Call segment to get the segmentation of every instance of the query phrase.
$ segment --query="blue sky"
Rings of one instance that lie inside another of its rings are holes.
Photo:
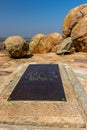
[[[62,32],[62,24],[65,17],[69,10],[81,4],[83,4],[87,3],[87,0],[0,0],[0,37],[7,37],[13,35],[19,35],[25,37],[31,37],[36,34],[38,33],[42,33],[47,34],[54,32]]]

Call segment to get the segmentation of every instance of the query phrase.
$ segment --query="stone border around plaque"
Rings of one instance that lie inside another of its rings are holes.
[[[72,85],[72,87],[74,91],[75,95],[77,99],[80,104],[80,107],[81,105],[83,109],[85,114],[86,120],[87,123],[87,94],[86,94],[82,85],[78,79],[76,75],[73,71],[71,67],[69,65],[65,64],[61,64],[61,65],[64,71],[64,69],[65,69],[70,81]]]
[[[59,64],[60,72],[62,80],[65,93],[67,100],[67,102],[63,101],[62,102],[60,101],[9,101],[7,100],[10,95],[17,84],[22,75],[25,71],[29,64],[23,64],[25,65],[20,65],[9,77],[5,83],[1,86],[0,91],[0,123],[3,123],[23,125],[42,126],[52,126],[52,127],[56,126],[60,128],[61,127],[66,128],[64,127],[79,128],[85,128],[86,126],[86,119],[83,108],[81,106],[76,97],[76,94],[74,90],[73,89],[72,85],[66,72],[63,68],[61,64]],[[37,64],[35,63],[30,63],[33,64]]]
[[[1,130],[87,130],[87,128],[64,128],[54,127],[50,126],[52,127],[46,126],[47,127],[41,126],[43,127],[34,126],[30,126],[26,125],[28,126],[24,125],[25,126],[21,125],[6,125],[0,124],[0,126]]]

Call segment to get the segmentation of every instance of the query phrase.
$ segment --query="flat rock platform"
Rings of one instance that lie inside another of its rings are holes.
[[[49,101],[43,100],[44,101],[38,100],[31,100],[27,101],[23,100],[15,101],[8,101],[8,99],[10,95],[28,66],[32,64],[38,64],[34,62],[30,62],[32,63],[28,63],[22,64],[17,68],[15,70],[1,86],[0,89],[0,121],[1,125],[5,124],[23,126],[27,126],[25,127],[27,130],[27,127],[33,126],[32,129],[35,125],[36,129],[42,128],[41,129],[56,128],[56,127],[59,128],[86,128],[86,126],[87,118],[86,120],[87,114],[87,96],[83,88],[83,87],[77,78],[71,67],[66,64],[62,63],[60,63],[58,64],[61,77],[65,94],[66,98],[66,101],[53,101],[47,100]]]

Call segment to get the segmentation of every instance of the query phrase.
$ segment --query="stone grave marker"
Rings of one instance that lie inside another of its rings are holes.
[[[60,74],[58,65],[56,64],[35,64],[37,65],[32,64],[34,65],[29,65],[24,73],[16,86],[12,92],[8,99],[8,101],[19,100],[19,101],[22,100],[40,100],[57,101],[66,101],[66,99],[63,86]]]

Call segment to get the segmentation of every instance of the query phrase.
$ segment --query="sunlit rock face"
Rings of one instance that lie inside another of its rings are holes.
[[[79,22],[73,29],[71,33],[72,41],[73,41],[73,45],[76,49],[76,51],[83,52],[87,52],[87,16],[86,16],[82,18]]]
[[[87,15],[87,4],[82,4],[84,5],[81,5],[70,10],[66,16],[63,23],[62,28],[63,34],[64,32],[64,37],[68,37],[71,36],[71,33],[73,29],[76,25],[78,23],[79,23],[82,18]]]
[[[72,46],[72,41],[71,37],[67,37],[69,38],[64,39],[60,45],[57,50],[57,54],[59,55],[64,54],[69,54],[73,53],[72,50],[73,49]]]
[[[39,42],[45,35],[43,34],[37,34],[33,36],[30,41],[29,46],[29,50],[31,54],[39,53],[37,46],[38,46]]]
[[[63,23],[62,27],[63,33],[64,38],[66,38],[70,36],[72,40],[73,45],[72,43],[72,45],[75,49],[76,51],[83,52],[87,52],[87,4],[82,4],[84,5],[81,5],[77,7],[76,7],[69,11],[69,12],[66,16]]]
[[[37,34],[33,36],[30,41],[35,41],[33,40],[39,39],[45,36],[44,34]]]
[[[50,51],[55,52],[56,52],[58,47],[61,43],[63,40],[63,36],[59,33],[55,32],[48,35],[49,36],[50,36],[54,38],[54,40],[52,46],[52,50]]]
[[[29,50],[31,54],[40,53],[41,55],[41,53],[56,52],[58,46],[61,42],[63,39],[62,35],[58,33],[50,33],[52,34],[44,35],[38,34],[33,37],[32,38],[30,41],[29,46]]]
[[[20,58],[24,56],[28,53],[29,47],[29,46],[23,38],[19,36],[12,36],[8,37],[4,42],[4,45],[6,50],[8,53],[10,57],[16,58]]]

